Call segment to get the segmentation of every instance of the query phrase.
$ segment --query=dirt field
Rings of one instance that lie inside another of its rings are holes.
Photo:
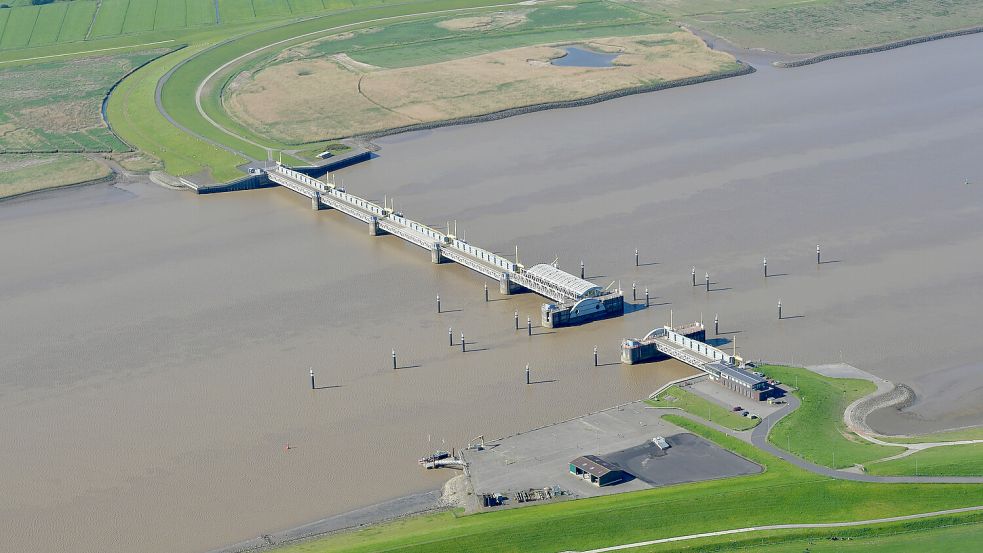
[[[347,57],[305,59],[274,65],[237,79],[225,102],[231,114],[246,125],[286,141],[296,142],[344,137],[417,123],[452,119],[545,102],[577,99],[630,87],[712,73],[732,68],[734,61],[729,55],[709,50],[699,39],[686,32],[589,40],[579,43],[600,51],[620,53],[611,68],[555,67],[549,61],[564,54],[556,45],[526,47],[428,65],[397,69],[368,68]]]

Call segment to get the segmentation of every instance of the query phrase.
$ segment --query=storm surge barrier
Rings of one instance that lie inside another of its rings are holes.
[[[492,252],[469,243],[452,234],[439,231],[427,225],[408,218],[388,205],[381,206],[371,201],[349,193],[344,189],[326,180],[320,180],[279,164],[265,171],[271,182],[285,187],[310,199],[312,209],[319,210],[327,208],[335,209],[368,225],[370,236],[390,234],[431,252],[431,262],[436,263],[452,261],[499,282],[500,293],[507,295],[518,291],[523,288],[560,303],[579,299],[567,288],[545,280],[534,274],[528,274],[522,265]]]

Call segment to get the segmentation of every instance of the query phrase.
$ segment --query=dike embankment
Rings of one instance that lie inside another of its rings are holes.
[[[784,61],[776,61],[772,63],[775,67],[786,68],[794,68],[813,64],[838,58],[854,56],[880,52],[927,42],[979,33],[983,32],[983,25],[960,30],[949,31],[897,41],[875,46],[831,52],[796,60]]]
[[[729,71],[687,78],[616,90],[580,99],[540,103],[497,111],[485,114],[409,125],[357,135],[353,140],[366,141],[386,136],[416,131],[437,129],[437,128],[493,121],[530,113],[547,110],[581,107],[627,96],[687,86],[750,74],[756,72],[752,66],[738,60],[739,68]]]

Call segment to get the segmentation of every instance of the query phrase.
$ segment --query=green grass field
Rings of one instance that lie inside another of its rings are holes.
[[[768,524],[858,520],[982,504],[983,485],[875,484],[828,479],[808,473],[740,441],[679,416],[666,415],[662,418],[764,466],[765,472],[751,476],[673,486],[638,492],[465,516],[445,512],[400,520],[277,550],[281,553],[360,552],[378,551],[405,552],[550,552],[586,549],[687,534]],[[726,537],[719,542],[731,543],[735,538]]]
[[[855,48],[937,33],[942,31],[983,25],[983,3],[974,0],[690,0],[681,3],[677,0],[641,0],[640,5],[660,13],[668,13],[684,23],[700,28],[749,48],[762,48],[785,53],[812,53]]]
[[[766,365],[757,367],[759,371],[788,385],[799,388],[793,392],[801,401],[801,406],[776,424],[769,434],[769,440],[778,447],[785,449],[800,457],[821,465],[838,468],[844,468],[893,455],[904,451],[901,447],[882,446],[866,441],[847,430],[842,419],[845,408],[853,401],[874,391],[874,384],[866,380],[828,378],[800,368]]]
[[[745,430],[755,427],[761,419],[750,419],[677,386],[672,386],[659,394],[655,400],[646,400],[647,405],[663,408],[678,408],[695,415],[734,430]]]
[[[977,444],[956,445],[932,448],[912,454],[906,457],[881,463],[870,463],[864,466],[869,474],[884,475],[909,475],[932,476],[938,475],[967,476],[983,476],[983,443]]]
[[[4,198],[48,188],[69,185],[93,180],[108,176],[111,171],[104,165],[78,154],[41,154],[19,155],[0,154],[0,198]]]
[[[983,514],[933,517],[910,522],[881,524],[861,527],[820,530],[794,530],[763,532],[722,538],[702,539],[629,550],[640,553],[697,552],[786,553],[919,553],[930,551],[934,553],[961,553],[974,550],[983,538]]]
[[[88,58],[83,60],[49,61],[28,66],[0,67],[0,87],[4,92],[0,98],[0,152],[125,152],[130,148],[117,138],[106,126],[100,113],[102,99],[114,83],[135,67],[162,54],[163,49],[145,52]]]
[[[973,427],[922,435],[903,437],[882,436],[878,438],[884,441],[907,444],[912,443],[942,442],[949,441],[972,440],[978,440],[983,439],[983,427]]]

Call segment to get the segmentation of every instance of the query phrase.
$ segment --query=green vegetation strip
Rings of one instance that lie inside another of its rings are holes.
[[[785,449],[802,458],[820,465],[837,468],[849,467],[901,453],[904,449],[900,447],[883,446],[871,443],[848,431],[843,421],[843,413],[850,403],[874,391],[876,387],[869,381],[858,379],[843,379],[824,377],[806,369],[769,365],[765,365],[758,368],[763,374],[796,388],[793,393],[801,400],[801,406],[780,420],[770,432],[769,439],[775,446]]]
[[[869,474],[882,475],[950,476],[983,476],[983,443],[975,444],[957,445],[936,447],[921,451],[902,458],[883,462],[870,463],[864,466]]]
[[[673,486],[638,492],[465,516],[445,512],[401,520],[281,549],[281,553],[398,551],[403,552],[550,552],[588,549],[673,536],[767,524],[862,520],[983,504],[983,485],[875,484],[830,479],[805,472],[746,443],[680,416],[666,415],[662,418],[766,467],[763,474]]]
[[[983,513],[948,515],[908,521],[867,526],[821,529],[803,529],[757,532],[752,534],[709,538],[630,549],[630,553],[665,553],[683,551],[692,553],[705,552],[778,553],[818,553],[827,552],[886,553],[930,551],[934,553],[943,552],[955,553],[974,550],[975,544],[983,540]]]
[[[983,440],[983,427],[973,427],[914,436],[877,436],[880,440],[894,443],[905,444],[935,442],[957,441],[968,440]]]
[[[679,408],[689,413],[724,426],[733,430],[745,430],[755,427],[761,419],[750,419],[677,386],[671,386],[662,392],[653,400],[646,400],[647,405],[662,408]]]

